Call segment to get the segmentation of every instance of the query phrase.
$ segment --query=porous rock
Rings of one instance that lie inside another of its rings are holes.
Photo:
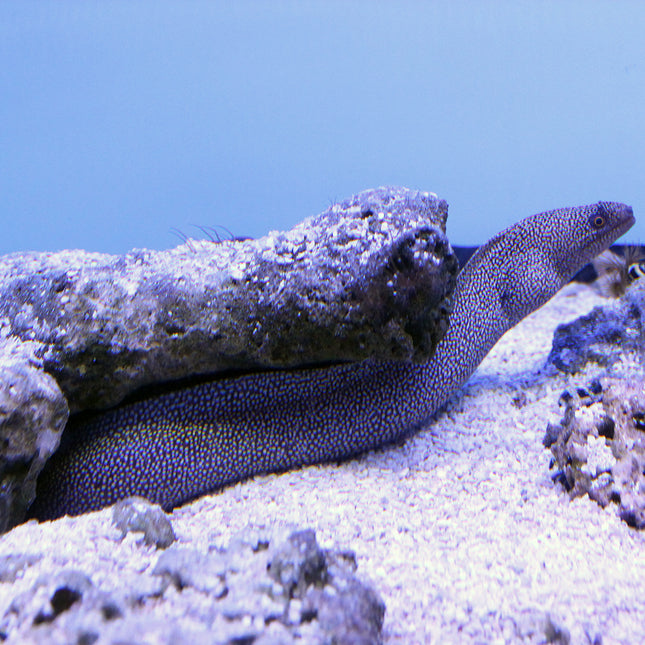
[[[312,530],[299,530],[285,535],[278,533],[268,536],[239,536],[226,548],[213,548],[204,553],[175,544],[162,553],[152,573],[147,570],[136,573],[137,580],[117,581],[119,590],[127,587],[127,593],[96,586],[83,572],[65,571],[39,579],[33,588],[17,597],[0,623],[0,636],[12,643],[129,642],[182,643],[220,645],[247,643],[256,645],[345,643],[355,645],[378,645],[382,640],[384,605],[377,594],[355,576],[356,564],[352,553],[321,549]]]
[[[170,546],[176,539],[170,520],[167,515],[159,505],[151,503],[146,499],[136,495],[117,501],[113,508],[112,522],[121,532],[123,537],[130,532],[143,534],[143,544],[152,545],[159,549],[164,549]]]
[[[273,232],[258,240],[192,241],[169,251],[134,250],[122,257],[74,250],[54,253],[19,253],[0,257],[0,527],[1,532],[21,521],[35,494],[35,481],[48,457],[56,450],[69,413],[112,407],[141,387],[229,370],[248,370],[366,359],[427,360],[445,331],[458,264],[444,234],[447,204],[432,194],[400,188],[381,188],[360,193],[284,233]]]
[[[548,363],[554,366],[561,371],[572,374],[579,372],[590,362],[609,368],[627,351],[645,353],[645,329],[643,323],[645,315],[645,278],[635,282],[619,300],[607,305],[596,307],[588,314],[568,323],[559,325],[555,331]]]
[[[602,375],[574,390],[564,392],[560,399],[565,408],[561,423],[547,425],[544,443],[553,453],[554,479],[560,481],[573,497],[587,494],[604,508],[612,505],[623,520],[632,527],[645,529],[645,368],[643,364],[645,353],[645,278],[634,281],[617,301],[593,309],[590,313],[556,329],[548,364],[572,375],[591,363],[601,366]],[[624,364],[626,356],[632,357]]]
[[[53,377],[34,365],[28,344],[21,344],[8,339],[0,349],[0,532],[4,532],[23,518],[25,510],[35,497],[36,479],[47,459],[56,449],[69,414],[65,398]]]
[[[559,424],[549,424],[544,443],[551,448],[556,479],[561,482],[573,498],[586,494],[604,508],[613,504],[619,516],[630,526],[640,529],[645,528],[645,378],[642,374],[629,379],[605,377],[579,389],[573,394],[567,391],[560,397],[565,406],[564,416]]]
[[[31,589],[17,596],[0,622],[0,637],[4,641],[25,643],[93,643],[98,640],[100,627],[104,623],[123,617],[124,608],[113,594],[106,593],[97,588],[89,577],[81,571],[65,569],[54,574],[41,576]]]
[[[447,204],[432,194],[400,188],[383,188],[362,192],[283,233],[273,232],[258,240],[192,241],[169,251],[134,250],[121,257],[73,250],[54,253],[21,253],[0,257],[0,314],[3,335],[38,344],[35,354],[46,371],[55,376],[73,412],[89,408],[104,408],[120,402],[125,395],[147,384],[234,369],[241,370],[365,359],[426,360],[446,330],[450,295],[459,265],[444,235]]]

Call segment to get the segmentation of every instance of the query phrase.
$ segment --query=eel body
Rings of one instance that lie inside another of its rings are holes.
[[[634,224],[632,209],[620,203],[604,202],[536,214],[503,231],[479,249],[458,275],[448,331],[428,363],[382,362],[368,361],[317,368],[254,373],[230,378],[221,378],[120,407],[80,423],[72,421],[64,434],[62,445],[41,473],[31,515],[41,520],[99,509],[129,495],[141,495],[169,509],[208,492],[259,473],[278,472],[305,465],[345,459],[406,437],[430,417],[465,382],[499,338],[524,317],[544,304],[582,267]]]

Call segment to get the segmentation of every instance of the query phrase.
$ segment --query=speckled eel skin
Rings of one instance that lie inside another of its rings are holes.
[[[41,475],[31,513],[36,518],[45,519],[97,509],[129,495],[141,495],[169,509],[198,496],[259,473],[284,471],[304,465],[345,459],[404,438],[426,421],[469,377],[499,338],[527,315],[547,302],[579,269],[634,225],[633,209],[620,203],[603,202],[592,205],[561,209],[534,215],[501,232],[478,250],[458,276],[449,328],[431,360],[423,364],[368,361],[317,368],[253,373],[232,378],[222,378],[126,405],[82,422],[72,422],[65,432],[63,443]]]

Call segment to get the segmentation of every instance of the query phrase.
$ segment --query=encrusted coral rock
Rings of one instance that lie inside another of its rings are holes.
[[[564,417],[559,425],[549,425],[544,443],[552,450],[558,478],[574,498],[586,494],[604,507],[614,503],[621,518],[631,526],[641,529],[645,528],[645,379],[641,376],[632,380],[606,377],[578,390],[575,396],[567,392],[561,397],[566,406]]]
[[[634,280],[620,300],[593,309],[591,313],[565,325],[559,326],[555,332],[549,362],[561,371],[575,374],[591,362],[602,367],[604,375],[574,392],[565,392],[560,400],[565,406],[565,415],[560,424],[549,424],[544,442],[553,452],[557,476],[573,497],[586,494],[603,506],[615,503],[620,517],[633,527],[645,528],[645,370],[642,365],[645,354],[645,279]]]

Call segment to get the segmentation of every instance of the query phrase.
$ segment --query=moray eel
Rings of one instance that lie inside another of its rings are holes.
[[[536,214],[503,231],[478,250],[458,275],[447,333],[427,363],[367,361],[316,368],[261,372],[214,380],[126,405],[82,422],[70,422],[61,445],[40,475],[31,515],[41,520],[99,509],[131,494],[141,495],[169,510],[193,498],[256,474],[283,471],[306,465],[346,459],[405,438],[431,417],[468,378],[500,337],[527,315],[547,302],[579,269],[629,229],[635,223],[631,208],[619,203],[605,202]]]

